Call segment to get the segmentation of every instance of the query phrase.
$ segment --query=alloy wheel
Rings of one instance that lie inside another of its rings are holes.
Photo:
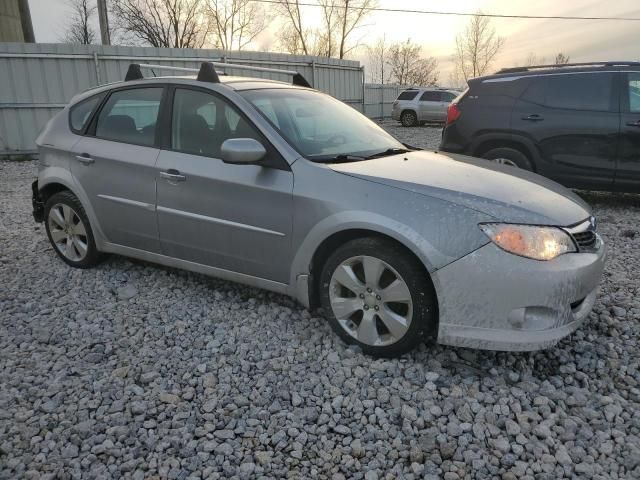
[[[358,256],[345,259],[335,270],[331,278],[329,288],[329,299],[332,310],[341,327],[359,342],[371,346],[384,346],[392,344],[403,338],[410,326],[413,312],[413,305],[408,285],[395,269],[385,262],[373,256]]]
[[[71,206],[61,203],[57,203],[50,209],[47,221],[51,238],[57,250],[66,258],[74,262],[78,262],[84,259],[88,251],[88,240],[86,228],[77,212]]]
[[[517,168],[519,168],[517,164],[511,160],[506,158],[494,158],[496,159],[491,159],[491,161],[498,164],[505,165]]]

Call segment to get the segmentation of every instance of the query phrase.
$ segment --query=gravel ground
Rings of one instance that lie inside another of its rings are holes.
[[[0,478],[365,478],[485,479],[640,478],[640,275],[640,196],[588,194],[611,252],[600,297],[588,322],[567,340],[544,352],[519,354],[484,352],[428,345],[398,360],[374,360],[339,342],[324,320],[285,297],[198,275],[112,256],[94,270],[73,270],[58,260],[47,242],[43,227],[31,222],[29,185],[35,164],[0,162],[0,451]],[[441,132],[436,128],[404,129],[387,123],[388,128],[405,141],[435,148]]]

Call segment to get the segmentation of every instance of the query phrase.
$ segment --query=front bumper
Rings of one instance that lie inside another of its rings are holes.
[[[32,206],[33,210],[32,214],[36,222],[40,223],[44,221],[44,203],[40,194],[38,187],[38,180],[32,182]]]
[[[531,351],[550,347],[574,331],[586,320],[594,305],[606,258],[606,247],[599,238],[599,246],[594,253],[575,253],[562,255],[551,261],[535,261],[504,252],[492,243],[487,245],[434,273],[434,282],[437,286],[440,316],[438,343],[456,346],[483,349],[510,351]]]

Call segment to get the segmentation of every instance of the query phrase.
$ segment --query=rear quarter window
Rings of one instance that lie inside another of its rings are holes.
[[[523,100],[551,108],[588,111],[609,111],[613,109],[613,85],[614,75],[610,73],[587,73],[583,74],[545,75],[532,79],[522,97]]]
[[[397,100],[412,100],[417,96],[418,92],[416,91],[404,91],[398,96]]]
[[[70,108],[69,119],[71,129],[76,133],[82,133],[87,125],[91,117],[91,115],[104,97],[105,93],[100,93],[79,102]]]

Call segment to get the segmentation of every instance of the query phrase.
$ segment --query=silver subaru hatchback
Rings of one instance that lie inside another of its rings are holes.
[[[218,76],[212,63],[205,63],[196,78],[175,77],[143,78],[137,65],[126,81],[83,92],[50,121],[37,140],[40,154],[39,177],[33,185],[34,218],[44,222],[53,249],[68,266],[83,268],[94,267],[107,252],[207,274],[290,295],[309,308],[322,307],[330,326],[343,340],[379,357],[403,354],[430,336],[442,344],[498,350],[533,350],[551,346],[580,326],[593,307],[606,255],[589,207],[575,194],[553,182],[532,173],[461,156],[424,151],[404,145],[354,109],[309,87],[298,74],[292,84],[253,78]]]

